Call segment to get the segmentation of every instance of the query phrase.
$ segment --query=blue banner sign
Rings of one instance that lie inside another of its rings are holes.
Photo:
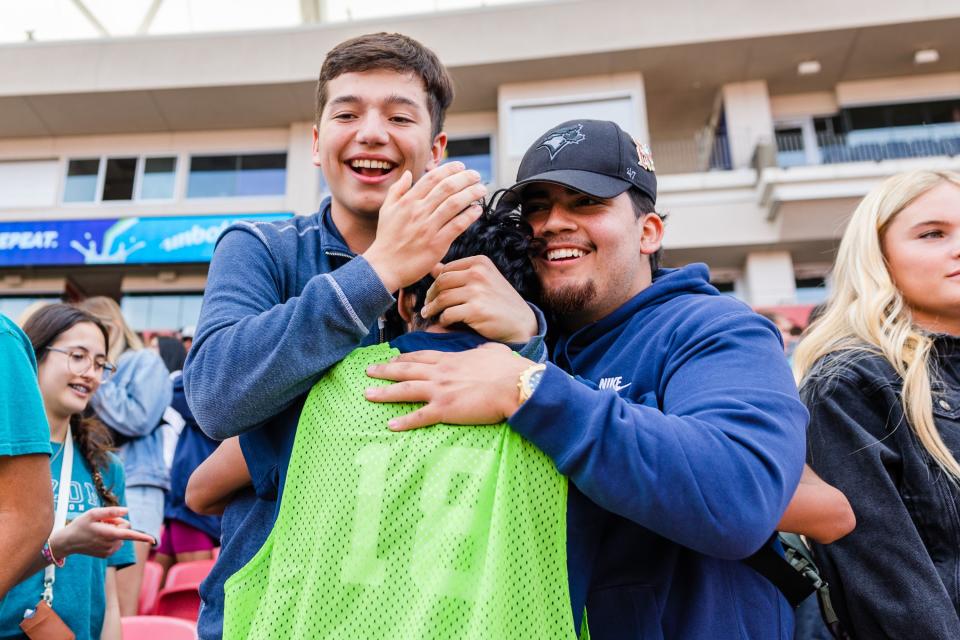
[[[207,262],[211,259],[217,238],[231,224],[241,221],[267,221],[291,218],[291,213],[266,213],[262,214],[217,216],[190,216],[79,220],[66,220],[0,223],[0,266],[30,266]]]

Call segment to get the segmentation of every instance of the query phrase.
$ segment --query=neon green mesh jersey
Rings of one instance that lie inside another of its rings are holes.
[[[378,382],[365,376],[365,367],[400,353],[386,344],[357,349],[318,382],[308,396],[299,423],[277,522],[265,545],[247,565],[226,582],[224,639],[379,639],[406,640],[575,638],[566,571],[566,482],[544,454],[503,424],[485,427],[440,426],[397,434],[386,429],[387,419],[413,411],[413,405],[380,405],[364,401],[362,389]]]

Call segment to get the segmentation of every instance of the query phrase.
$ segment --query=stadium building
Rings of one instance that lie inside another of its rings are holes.
[[[612,119],[652,147],[660,185],[659,210],[668,214],[665,263],[708,262],[716,285],[758,307],[810,304],[826,296],[828,271],[846,219],[868,188],[893,173],[912,168],[960,169],[960,8],[956,0],[915,2],[803,0],[647,3],[634,0],[549,0],[537,2],[428,2],[422,14],[353,16],[334,0],[263,3],[259,11],[283,14],[280,26],[264,14],[257,28],[168,34],[156,25],[182,23],[177,13],[188,0],[144,0],[138,28],[117,36],[84,0],[56,3],[60,10],[78,12],[78,39],[43,38],[42,28],[0,45],[0,310],[15,317],[31,300],[114,295],[137,330],[169,330],[195,322],[215,238],[230,221],[313,213],[326,187],[310,153],[316,76],[326,51],[344,39],[372,31],[400,31],[432,47],[453,72],[457,96],[447,120],[450,155],[479,170],[493,188],[510,184],[526,147],[551,124],[579,117]]]

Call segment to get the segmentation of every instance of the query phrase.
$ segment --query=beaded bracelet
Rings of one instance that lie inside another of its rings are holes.
[[[63,567],[65,563],[65,559],[57,559],[54,555],[51,548],[49,538],[44,544],[41,550],[41,554],[47,563],[52,564],[59,568]]]

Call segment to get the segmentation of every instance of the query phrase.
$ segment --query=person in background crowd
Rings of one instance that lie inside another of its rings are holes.
[[[57,512],[57,521],[41,550],[34,553],[31,564],[23,573],[22,580],[0,603],[0,637],[22,637],[20,624],[35,615],[42,595],[51,597],[53,611],[79,639],[121,639],[116,570],[135,562],[131,541],[149,541],[151,536],[131,530],[129,523],[121,518],[128,511],[124,506],[124,472],[118,459],[110,451],[110,434],[98,420],[82,417],[102,379],[114,367],[107,359],[107,330],[93,315],[64,304],[52,304],[37,311],[23,326],[37,361],[44,410],[49,426],[48,436],[53,451],[47,478],[52,478]],[[50,485],[40,495],[46,496]]]
[[[829,545],[813,545],[820,568],[830,583],[837,615],[853,638],[956,639],[960,633],[960,407],[960,173],[917,171],[893,176],[871,191],[858,206],[841,240],[833,276],[833,291],[823,315],[815,322],[795,352],[794,372],[811,415],[808,438],[808,461],[815,471],[849,497],[859,522],[852,534]]]
[[[775,324],[781,335],[784,346],[784,353],[788,360],[792,360],[792,356],[798,342],[802,330],[797,326],[787,317],[781,313],[775,311],[765,310],[761,310],[757,312]]]
[[[186,356],[186,351],[179,339],[168,336],[155,336],[149,340],[149,348],[158,354],[169,372],[170,381],[176,386],[176,381],[180,379]],[[180,435],[185,423],[181,414],[171,405],[164,412],[159,429],[162,435],[163,451],[163,460],[168,472],[173,464],[175,452]],[[166,498],[166,503],[169,504],[169,492]]]
[[[97,415],[112,431],[126,475],[129,515],[133,528],[148,534],[158,541],[163,518],[164,492],[169,489],[169,474],[163,459],[163,435],[160,427],[162,415],[172,400],[172,386],[166,366],[155,352],[143,348],[143,344],[126,322],[117,303],[113,299],[101,296],[83,300],[78,306],[102,320],[109,330],[109,359],[116,364],[118,371],[102,384],[90,403]],[[149,543],[137,542],[136,547],[136,565],[118,573],[121,615],[136,615],[143,568],[150,550]]]
[[[170,432],[177,431],[170,469],[170,489],[166,495],[164,514],[164,529],[154,558],[163,568],[165,573],[174,563],[213,558],[213,548],[218,546],[221,529],[220,517],[210,515],[201,515],[191,510],[185,502],[187,484],[193,472],[217,448],[218,442],[206,436],[198,426],[186,401],[181,371],[170,373],[173,384],[173,400],[164,415],[164,421],[170,428]],[[165,338],[170,341],[183,352],[180,342],[175,339]],[[180,356],[181,365],[185,354]]]
[[[194,336],[197,328],[193,325],[187,325],[182,328],[179,333],[184,348],[188,353],[192,345]]]
[[[30,341],[8,317],[0,313],[0,362],[4,365],[0,378],[0,559],[0,600],[4,597],[39,553],[53,522],[52,500],[49,494],[49,430],[39,389],[37,385],[37,363]]]
[[[160,357],[171,376],[182,371],[186,357],[187,350],[181,341],[174,337],[168,336],[153,336],[150,341],[149,347],[157,353]]]

